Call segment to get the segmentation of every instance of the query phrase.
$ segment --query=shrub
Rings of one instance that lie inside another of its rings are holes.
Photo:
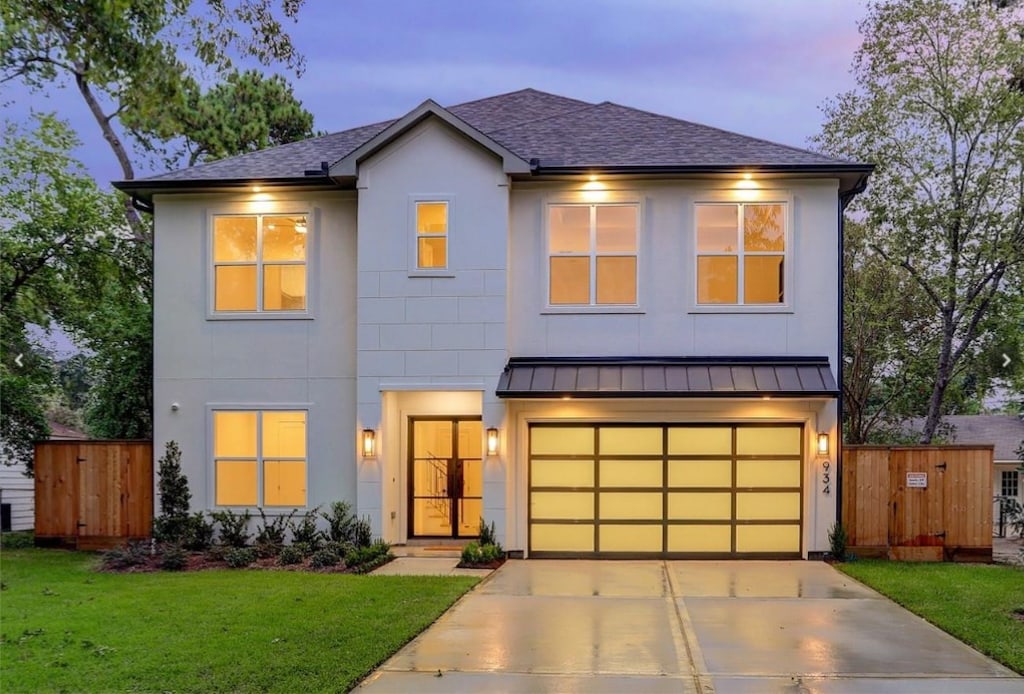
[[[340,557],[346,556],[355,546],[352,542],[344,541],[340,542],[332,540],[329,540],[324,543],[322,548],[330,550],[336,553]]]
[[[158,463],[160,515],[154,520],[153,533],[154,539],[161,542],[179,542],[183,540],[187,531],[191,496],[187,478],[182,472],[180,463],[181,453],[178,445],[174,440],[166,443],[165,454],[160,458]]]
[[[346,567],[357,573],[366,573],[390,561],[393,557],[390,551],[390,545],[382,540],[378,540],[367,546],[355,547],[345,557]]]
[[[101,565],[104,570],[122,570],[148,564],[151,556],[150,542],[129,542],[119,547],[103,552],[101,558]]]
[[[318,569],[336,566],[340,560],[339,556],[334,551],[327,549],[320,549],[313,553],[310,560],[310,567]]]
[[[220,526],[220,543],[230,547],[241,548],[248,546],[251,536],[247,528],[252,515],[247,510],[240,515],[228,510],[211,513],[212,517]]]
[[[206,515],[200,511],[189,517],[187,525],[187,530],[183,539],[182,544],[185,548],[191,551],[207,551],[212,545],[215,532],[215,527],[213,522],[207,520]]]
[[[292,528],[293,542],[309,545],[310,551],[314,551],[320,547],[323,535],[321,531],[317,528],[317,518],[319,511],[319,507],[308,511],[300,517],[299,523],[295,523],[289,520]]]
[[[348,502],[333,502],[330,506],[330,512],[320,514],[328,522],[327,537],[330,541],[341,543],[346,542],[354,542],[354,526],[356,519]]]
[[[281,548],[278,558],[278,564],[282,566],[299,564],[303,562],[305,557],[301,549],[295,545],[288,545]]]
[[[277,556],[284,544],[287,531],[295,510],[285,516],[278,516],[269,522],[262,508],[258,508],[262,520],[257,527],[255,538],[255,545],[259,556],[263,558]]]
[[[32,548],[34,545],[34,533],[30,531],[26,532],[11,532],[0,534],[0,546],[4,549],[19,549]]]
[[[353,534],[352,543],[358,547],[370,547],[373,542],[372,528],[368,516],[355,521],[353,525]]]
[[[495,525],[493,521],[488,525],[483,517],[481,517],[479,523],[479,543],[481,546],[488,545],[500,546],[497,540]]]
[[[463,549],[461,555],[461,563],[466,564],[476,564],[482,562],[482,556],[479,543],[475,541],[470,541]]]
[[[848,537],[846,529],[842,524],[837,522],[832,525],[828,532],[828,539],[830,547],[830,554],[836,561],[843,561],[846,557]]]
[[[300,542],[294,542],[293,544],[288,546],[298,551],[303,558],[309,557],[313,553],[314,549],[308,543]]]
[[[253,563],[256,559],[255,551],[251,548],[247,547],[233,547],[226,550],[224,554],[224,558],[230,568],[244,568]]]
[[[481,544],[477,542],[471,542],[463,548],[460,565],[479,565],[488,564],[504,559],[504,552],[500,544]]]
[[[181,545],[174,544],[166,545],[162,548],[162,554],[160,562],[160,567],[165,570],[172,571],[180,571],[186,568],[188,561],[188,555]]]

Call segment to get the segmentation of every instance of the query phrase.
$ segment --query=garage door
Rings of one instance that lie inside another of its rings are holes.
[[[529,490],[529,545],[531,556],[669,556],[798,557],[801,553],[802,497],[802,426],[796,425],[685,425],[643,424],[537,425],[530,428]]]

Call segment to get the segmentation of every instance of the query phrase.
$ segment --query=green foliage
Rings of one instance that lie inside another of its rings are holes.
[[[310,564],[311,568],[318,569],[336,566],[341,560],[337,553],[328,549],[321,549],[314,552],[310,559]]]
[[[853,200],[850,217],[863,220],[869,233],[864,246],[889,264],[893,282],[880,293],[884,306],[893,307],[890,297],[905,298],[910,317],[902,319],[891,337],[879,326],[876,358],[883,361],[873,396],[879,409],[888,401],[909,396],[926,418],[922,441],[932,441],[943,413],[975,408],[996,374],[985,366],[998,347],[1020,331],[1019,291],[1024,244],[1024,93],[1013,75],[1024,63],[1019,11],[1000,10],[989,3],[963,3],[952,0],[881,0],[872,4],[860,28],[864,38],[852,65],[857,87],[824,105],[826,121],[816,141],[828,154],[877,164],[866,193]],[[902,389],[898,398],[884,381],[887,373]],[[903,341],[908,332],[914,336],[910,346]],[[900,297],[899,287],[915,288]]]
[[[151,547],[149,542],[129,542],[123,545],[101,553],[101,565],[103,569],[120,571],[146,565],[151,557]]]
[[[190,520],[189,512],[191,496],[187,477],[183,474],[180,463],[181,453],[179,446],[174,440],[166,443],[165,454],[158,460],[158,488],[160,515],[154,519],[153,534],[156,541],[179,543],[185,539],[189,528]]]
[[[329,540],[336,542],[350,542],[355,543],[355,526],[357,522],[349,503],[343,502],[333,502],[330,506],[330,512],[321,513],[322,518],[326,520],[328,524],[326,535]]]
[[[482,516],[479,520],[479,545],[494,545],[500,547],[500,544],[497,540],[495,525],[493,521],[488,525]]]
[[[300,547],[293,545],[287,545],[283,547],[278,555],[278,564],[282,566],[296,565],[301,563],[305,560],[305,555]]]
[[[394,558],[390,551],[390,545],[382,540],[378,540],[367,546],[358,546],[349,551],[344,558],[347,569],[357,573],[368,573]]]
[[[233,548],[244,548],[248,546],[251,538],[248,528],[251,517],[251,513],[247,510],[242,513],[237,514],[230,510],[224,510],[211,513],[212,518],[219,526],[219,539],[221,544]]]
[[[829,530],[827,535],[829,543],[831,557],[839,561],[844,561],[847,555],[848,534],[844,525],[838,522],[833,524]]]
[[[292,511],[286,515],[279,515],[268,521],[268,519],[262,508],[259,508],[260,522],[257,526],[255,540],[256,544],[267,544],[281,546],[285,543],[286,535],[292,519],[296,511]]]
[[[34,547],[34,533],[30,531],[24,532],[11,532],[0,534],[0,548],[5,549],[22,549]]]
[[[198,511],[189,517],[184,538],[182,543],[185,549],[192,551],[205,551],[209,549],[213,543],[215,532],[215,527],[213,523],[207,520],[205,512]]]
[[[224,559],[230,568],[246,568],[257,560],[256,554],[255,550],[249,547],[237,546],[232,546],[224,552]]]
[[[188,554],[182,546],[177,544],[172,544],[168,545],[164,545],[161,549],[160,566],[163,570],[172,571],[180,571],[185,569],[188,564]]]
[[[323,538],[323,534],[317,526],[317,519],[319,512],[319,507],[307,511],[302,515],[297,523],[290,520],[292,531],[292,539],[293,543],[306,545],[310,552],[316,551],[321,545]]]
[[[500,545],[490,544],[482,544],[474,541],[467,544],[463,549],[461,556],[460,566],[465,566],[488,565],[496,561],[504,559],[504,552]]]

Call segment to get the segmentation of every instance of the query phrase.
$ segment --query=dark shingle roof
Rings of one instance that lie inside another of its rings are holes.
[[[951,426],[953,443],[960,444],[982,444],[995,446],[994,461],[1017,461],[1016,449],[1024,443],[1024,421],[1019,417],[1011,415],[949,415],[942,418],[943,423]],[[921,431],[924,424],[924,418],[915,418],[908,421],[908,429],[915,432]]]
[[[566,168],[578,167],[619,168],[748,166],[753,167],[838,167],[862,166],[815,153],[706,126],[607,102],[596,104],[529,89],[450,106],[448,111],[527,161],[538,159],[541,167]],[[391,120],[292,143],[135,181],[147,184],[236,180],[304,178],[306,170],[319,169],[323,160],[333,164],[395,122]]]

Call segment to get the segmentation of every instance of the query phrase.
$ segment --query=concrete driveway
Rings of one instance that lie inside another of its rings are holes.
[[[821,562],[757,562],[565,561],[510,561],[360,685],[366,692],[787,692],[833,692],[1024,693],[1024,679]]]

